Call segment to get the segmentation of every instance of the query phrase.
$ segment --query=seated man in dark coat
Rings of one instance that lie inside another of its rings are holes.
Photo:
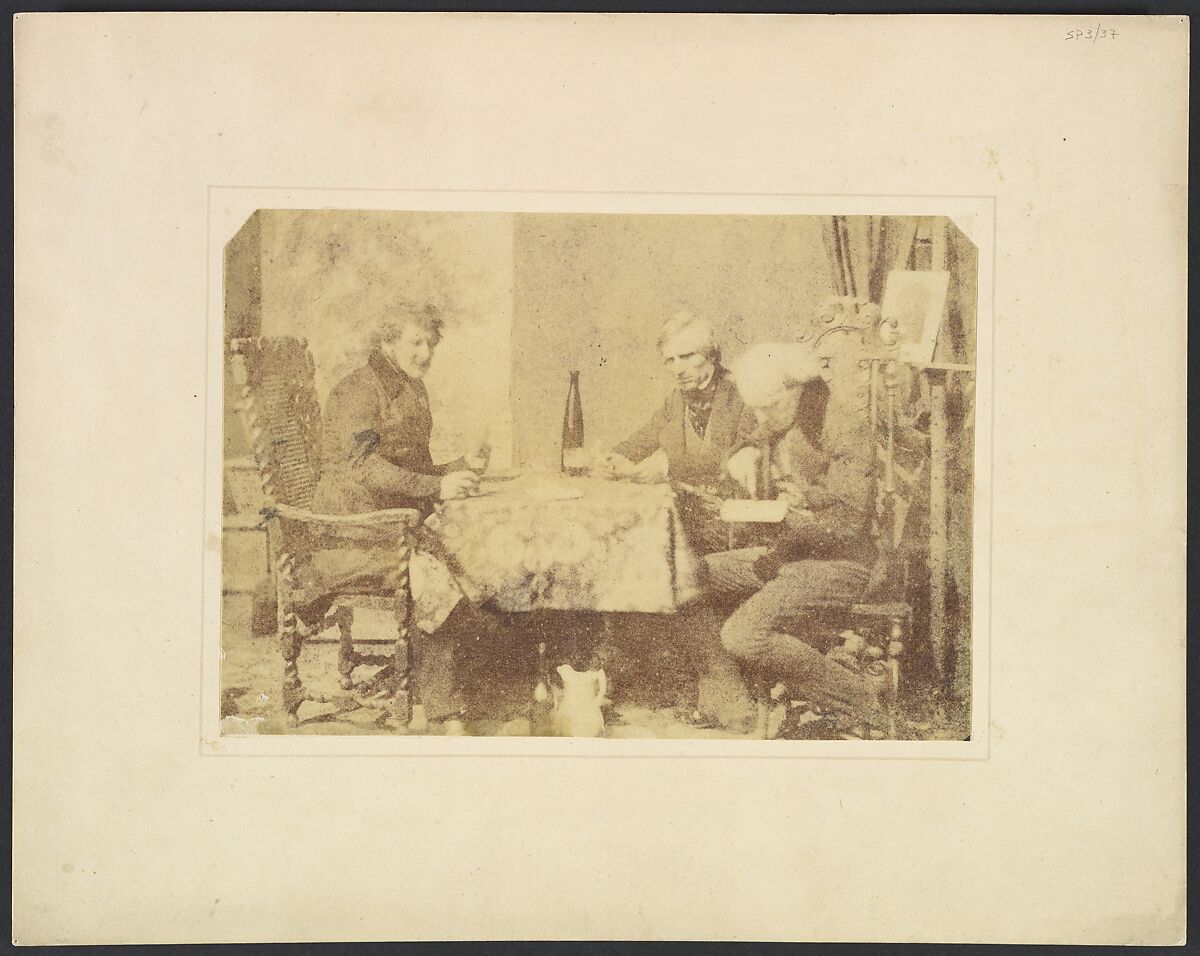
[[[687,313],[679,313],[663,325],[658,342],[664,363],[675,379],[676,387],[645,424],[600,461],[600,469],[613,477],[645,481],[670,480],[696,486],[714,486],[721,480],[724,463],[731,452],[746,439],[755,421],[747,411],[727,370],[720,363],[720,352],[708,323]],[[703,521],[701,512],[684,496],[681,500],[681,514],[693,546],[704,552],[723,545],[720,529]]]
[[[436,310],[397,305],[388,312],[372,337],[373,348],[364,364],[337,383],[326,401],[322,421],[322,467],[312,506],[315,511],[338,514],[411,507],[428,516],[436,502],[471,494],[487,462],[488,448],[479,448],[467,456],[445,464],[434,464],[429,447],[432,425],[428,396],[423,380],[441,336],[442,322]],[[463,619],[471,613],[447,569],[436,559],[419,549],[413,556],[410,567],[415,627],[427,634],[438,632],[436,640],[423,642],[420,681],[427,717],[457,719],[462,707],[451,660]],[[312,562],[326,584],[352,591],[356,585],[385,588],[400,584],[395,549],[364,530],[360,546],[317,551]]]
[[[349,513],[395,508],[413,508],[428,514],[434,502],[464,496],[477,485],[476,471],[487,463],[482,449],[470,457],[435,466],[429,448],[432,424],[428,395],[423,380],[441,336],[441,320],[434,311],[397,312],[389,316],[373,335],[374,346],[365,365],[343,378],[328,395],[322,419],[322,474],[315,493],[314,509],[330,513]]]

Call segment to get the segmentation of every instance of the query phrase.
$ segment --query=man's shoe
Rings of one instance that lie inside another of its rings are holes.
[[[697,708],[690,708],[685,705],[674,708],[673,715],[678,722],[697,729],[711,729],[718,726],[717,720],[713,717],[703,713]]]
[[[844,738],[842,727],[836,719],[827,715],[818,715],[810,711],[802,713],[792,712],[780,733],[780,738],[791,740],[840,740]]]

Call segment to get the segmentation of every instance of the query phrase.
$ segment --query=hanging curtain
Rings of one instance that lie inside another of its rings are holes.
[[[832,284],[835,296],[857,298],[879,304],[888,270],[906,268],[911,254],[917,227],[917,217],[853,216],[830,216],[823,220],[823,239],[831,271]]]
[[[830,263],[834,289],[837,296],[875,300],[872,294],[873,275],[877,270],[882,237],[883,217],[863,216],[832,216],[825,221],[823,230],[826,250]]]

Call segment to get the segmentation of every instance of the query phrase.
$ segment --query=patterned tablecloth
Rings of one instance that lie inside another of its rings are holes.
[[[489,601],[512,613],[543,610],[670,613],[698,594],[698,561],[683,536],[673,493],[668,485],[639,485],[588,478],[567,478],[554,475],[525,475],[505,481],[484,479],[478,496],[446,503],[425,523],[425,540],[413,565],[414,610],[418,624],[439,622],[463,593],[473,602]],[[444,569],[448,569],[457,588],[446,583]]]

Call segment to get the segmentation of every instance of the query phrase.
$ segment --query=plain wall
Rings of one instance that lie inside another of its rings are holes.
[[[523,465],[557,465],[569,370],[580,370],[586,444],[605,448],[622,439],[647,418],[672,388],[655,345],[661,322],[682,308],[712,321],[727,361],[756,340],[791,339],[799,321],[809,319],[832,289],[819,217],[519,214],[514,223],[513,378],[512,382],[516,460]]]
[[[256,214],[261,218],[262,334],[307,337],[315,361],[317,394],[323,403],[335,382],[366,360],[369,336],[387,304],[398,298],[420,305],[431,301],[441,309],[447,325],[426,380],[434,419],[432,450],[436,460],[448,460],[463,452],[485,422],[496,420],[497,459],[506,457],[510,378],[511,285],[513,272],[511,215],[502,213],[436,213],[399,211],[263,210]]]

